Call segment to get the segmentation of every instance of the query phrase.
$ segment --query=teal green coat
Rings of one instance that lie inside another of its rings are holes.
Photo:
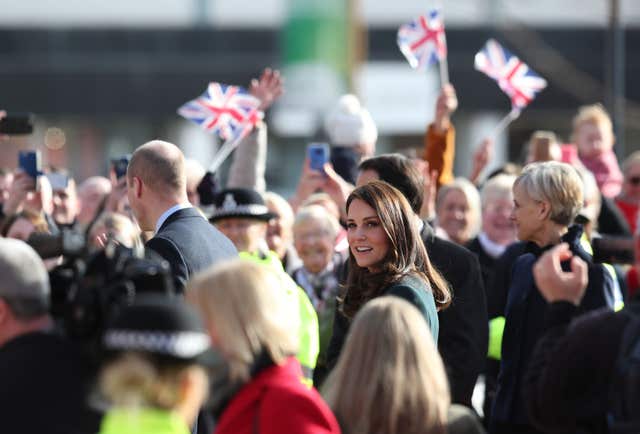
[[[416,307],[424,317],[431,330],[432,335],[436,344],[438,340],[439,326],[439,322],[434,298],[429,286],[419,278],[412,276],[405,276],[398,282],[389,287],[383,291],[382,295],[393,295],[404,299]]]

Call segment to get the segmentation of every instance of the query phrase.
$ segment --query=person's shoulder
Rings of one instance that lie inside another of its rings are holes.
[[[315,432],[337,433],[339,430],[337,422],[331,411],[318,392],[314,389],[307,387],[300,382],[286,382],[282,383],[272,383],[266,390],[261,403],[261,420],[269,420],[268,425],[274,429],[268,431],[292,432],[299,431],[311,426],[313,426],[320,430]]]
[[[462,405],[452,404],[448,412],[448,433],[453,434],[484,434],[485,432],[475,413],[468,408]]]
[[[384,295],[393,295],[405,299],[423,310],[427,309],[428,299],[433,299],[433,295],[427,282],[413,275],[407,275],[397,282],[391,285],[384,291]]]
[[[455,262],[461,261],[468,262],[473,262],[477,261],[476,255],[467,248],[451,241],[443,239],[439,237],[432,237],[434,238],[424,240],[427,251],[431,259],[433,256],[441,256]]]

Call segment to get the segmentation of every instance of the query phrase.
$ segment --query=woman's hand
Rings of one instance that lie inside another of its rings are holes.
[[[323,189],[333,200],[337,204],[340,211],[340,218],[346,222],[346,202],[349,195],[354,189],[354,186],[346,181],[335,171],[330,163],[325,163],[324,167],[324,171],[326,175]]]
[[[451,84],[445,84],[442,88],[441,92],[436,102],[434,125],[435,131],[442,135],[450,127],[450,116],[454,113],[458,106],[458,102],[455,89]]]
[[[322,189],[325,182],[325,175],[319,171],[311,169],[309,160],[306,158],[303,163],[302,172],[294,196],[289,199],[289,202],[295,212],[306,199],[312,194]]]
[[[35,190],[35,181],[31,176],[24,172],[19,171],[14,174],[14,179],[8,193],[9,195],[3,206],[3,213],[8,216],[19,213],[23,210],[25,202],[29,193]]]
[[[485,138],[481,143],[474,153],[473,158],[473,163],[471,173],[469,179],[472,183],[477,184],[481,174],[489,162],[493,158],[494,150],[493,146],[494,142],[489,138]]]

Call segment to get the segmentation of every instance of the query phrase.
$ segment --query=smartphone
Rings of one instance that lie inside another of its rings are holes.
[[[42,174],[42,170],[41,155],[40,151],[19,151],[19,168],[30,176],[35,179]]]
[[[128,154],[116,159],[112,159],[111,162],[115,175],[118,180],[122,178],[126,175],[129,162],[131,158],[131,154]]]
[[[324,165],[329,161],[330,157],[330,149],[328,143],[309,143],[307,151],[311,169],[314,170],[324,172]]]
[[[0,134],[5,135],[25,135],[32,134],[34,126],[33,125],[34,115],[31,113],[8,113],[4,118],[0,119]]]

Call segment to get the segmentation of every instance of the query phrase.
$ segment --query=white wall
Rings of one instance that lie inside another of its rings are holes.
[[[56,28],[79,27],[161,27],[178,28],[189,27],[201,20],[218,27],[279,27],[284,22],[291,0],[51,0],[0,0],[0,27],[51,27]],[[391,8],[389,0],[353,0],[357,6],[366,22],[372,26],[393,27],[417,15],[438,4],[445,4],[446,25],[453,27],[466,27],[489,23],[520,23],[539,26],[606,26],[609,0],[394,0]],[[640,25],[640,0],[620,0],[623,20],[628,25]],[[200,12],[203,4],[205,13]]]

